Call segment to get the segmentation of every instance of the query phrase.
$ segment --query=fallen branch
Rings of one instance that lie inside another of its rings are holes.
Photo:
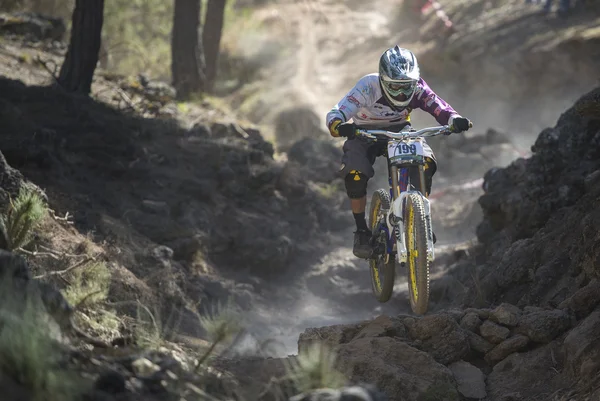
[[[29,251],[22,248],[18,248],[17,251],[32,256],[46,256],[54,258],[56,260],[60,260],[60,258],[55,254],[51,252],[47,252]]]
[[[57,216],[55,211],[53,209],[49,209],[50,212],[53,219],[59,221],[63,221],[69,224],[74,224],[74,222],[68,219],[73,217],[68,211],[66,212],[64,217],[58,216]]]
[[[61,275],[65,274],[77,268],[85,265],[89,262],[91,261],[95,261],[95,258],[93,257],[88,256],[87,258],[71,266],[66,269],[58,271],[53,271],[49,272],[36,276],[32,277],[35,279],[40,279],[48,277],[48,276]]]
[[[136,104],[133,101],[121,88],[115,88],[116,92],[120,95],[121,99],[134,111],[137,112],[139,111]]]

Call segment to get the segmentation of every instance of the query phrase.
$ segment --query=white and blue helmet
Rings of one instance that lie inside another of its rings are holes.
[[[420,72],[416,57],[412,52],[406,49],[396,46],[385,51],[380,59],[379,66],[379,78],[383,93],[387,101],[392,105],[396,107],[406,107],[410,102],[414,95],[417,84],[420,78]]]

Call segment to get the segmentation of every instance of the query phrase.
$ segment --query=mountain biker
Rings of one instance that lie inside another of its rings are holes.
[[[410,125],[410,114],[413,109],[419,108],[428,112],[442,125],[449,125],[455,134],[468,130],[470,121],[460,115],[447,103],[433,92],[421,77],[416,57],[410,50],[396,46],[385,51],[379,59],[379,73],[374,73],[363,76],[351,90],[333,108],[326,116],[327,127],[333,137],[344,137],[348,139],[344,144],[342,162],[339,173],[345,180],[345,185],[356,224],[353,251],[355,256],[365,259],[371,257],[372,249],[370,244],[371,234],[365,219],[367,181],[374,176],[373,165],[377,156],[382,154],[387,149],[380,143],[368,143],[354,139],[357,127],[366,128],[383,128],[397,132]],[[432,178],[437,168],[434,155],[430,147],[424,142],[426,188],[424,192],[425,196],[429,196],[431,190]],[[353,123],[347,123],[351,118]]]

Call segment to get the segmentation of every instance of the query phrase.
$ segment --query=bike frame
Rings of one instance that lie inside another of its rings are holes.
[[[377,232],[385,231],[387,240],[386,249],[386,264],[395,249],[398,263],[404,266],[407,261],[408,254],[406,246],[406,241],[403,222],[405,201],[410,194],[416,194],[422,198],[425,208],[427,239],[427,260],[432,263],[435,258],[432,229],[430,201],[418,190],[409,190],[410,168],[417,168],[420,188],[425,188],[424,164],[407,165],[389,162],[387,150],[385,155],[388,162],[388,179],[391,202],[391,208],[386,212],[385,221],[379,221]],[[377,141],[381,136],[387,140],[401,141],[409,139],[421,140],[425,137],[430,137],[450,133],[450,127],[444,126],[431,127],[416,131],[405,131],[397,133],[384,130],[369,130],[357,129],[356,135]]]

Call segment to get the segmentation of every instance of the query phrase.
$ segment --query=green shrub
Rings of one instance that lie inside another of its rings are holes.
[[[7,245],[7,249],[11,251],[26,246],[30,243],[33,230],[38,226],[46,212],[46,207],[40,195],[30,188],[23,186],[15,200],[11,200],[7,213],[0,219],[3,229],[6,233]]]

